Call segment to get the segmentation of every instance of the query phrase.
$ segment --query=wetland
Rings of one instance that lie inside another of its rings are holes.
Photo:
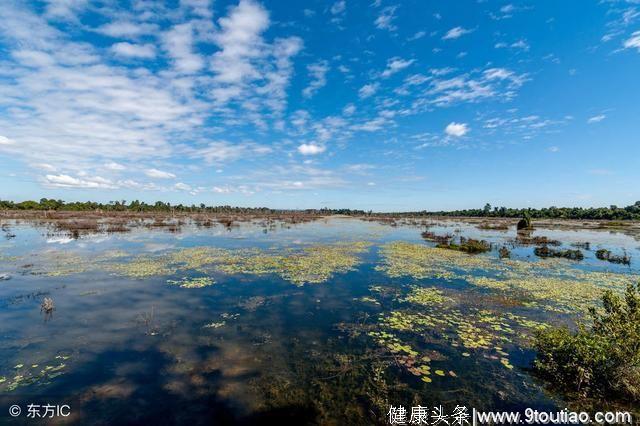
[[[283,421],[304,424],[385,424],[389,406],[442,405],[451,410],[457,405],[486,410],[581,408],[591,404],[557,392],[531,372],[536,355],[532,341],[536,331],[561,325],[574,329],[592,306],[598,306],[605,289],[621,295],[628,284],[640,281],[640,243],[635,222],[623,227],[602,227],[590,223],[534,221],[535,230],[517,234],[517,219],[344,217],[340,216],[288,217],[116,217],[99,216],[25,217],[7,215],[1,219],[0,262],[0,400],[6,405],[27,399],[71,405],[70,424],[138,423],[257,424]],[[607,406],[639,411],[629,402],[599,401]],[[579,251],[581,256],[555,256],[554,254]]]

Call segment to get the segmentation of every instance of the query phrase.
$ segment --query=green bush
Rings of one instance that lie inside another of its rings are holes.
[[[592,322],[590,326],[580,325],[575,333],[566,328],[550,328],[536,332],[535,345],[538,354],[533,366],[538,375],[550,382],[552,386],[587,397],[598,397],[636,401],[640,400],[640,283],[635,286],[630,284],[623,298],[607,290],[602,297],[603,309],[590,308],[589,315]]]
[[[474,254],[487,252],[491,250],[491,244],[484,240],[479,240],[468,238],[460,237],[460,243],[456,244],[452,242],[440,243],[435,247],[465,252],[467,253]]]
[[[607,261],[613,263],[623,264],[626,265],[630,265],[631,259],[626,253],[621,256],[612,254],[610,250],[604,249],[600,249],[596,251],[596,257],[601,260]]]
[[[541,247],[536,247],[534,250],[534,255],[545,258],[554,257],[559,257],[568,259],[573,260],[577,260],[579,261],[584,259],[583,253],[579,250],[573,250],[569,249],[565,250],[559,250],[551,249],[546,246]]]

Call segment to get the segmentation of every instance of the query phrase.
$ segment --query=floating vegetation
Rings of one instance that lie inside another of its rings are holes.
[[[603,290],[611,289],[619,293],[623,292],[627,284],[637,280],[637,276],[629,274],[579,270],[574,268],[567,262],[561,259],[552,259],[536,262],[506,259],[498,259],[485,256],[469,256],[463,253],[403,242],[394,242],[382,246],[380,251],[382,258],[381,263],[375,268],[393,278],[409,276],[415,279],[437,278],[466,280],[469,284],[498,292],[521,301],[523,306],[542,308],[546,310],[569,313],[584,313],[589,305],[598,301]]]
[[[362,302],[376,304],[376,305],[380,305],[380,302],[374,298],[369,296],[364,296],[360,298],[356,300],[358,300]]]
[[[138,257],[128,262],[118,263],[111,266],[111,270],[116,274],[134,278],[146,278],[154,276],[171,275],[177,271],[169,266],[162,259],[158,259],[143,257]]]
[[[179,280],[168,280],[167,283],[173,285],[177,285],[182,288],[187,288],[191,289],[196,288],[203,288],[215,284],[215,282],[212,278],[206,277],[186,277]]]
[[[418,347],[433,346],[448,347],[462,357],[470,357],[470,351],[480,351],[488,361],[497,360],[507,369],[513,369],[508,353],[503,347],[507,345],[513,346],[518,342],[523,345],[531,334],[529,329],[544,327],[542,325],[518,316],[503,316],[496,312],[472,310],[465,312],[455,309],[439,310],[430,313],[402,310],[396,310],[389,313],[380,315],[378,325],[382,329],[368,332],[368,336],[372,337],[378,344],[393,353],[405,357],[404,362],[399,362],[414,375],[427,376],[431,375],[430,366],[434,353],[439,355],[437,351],[419,350]],[[457,377],[450,369],[448,374],[443,369],[434,371],[436,375],[442,377],[446,376]],[[400,337],[400,334],[414,342],[410,343]],[[444,356],[440,355],[440,360],[447,360]]]
[[[463,276],[455,271],[459,269],[467,270],[472,269],[492,269],[494,265],[489,258],[480,256],[468,256],[466,253],[404,242],[394,242],[381,246],[380,252],[383,261],[375,268],[394,278],[405,276],[410,276],[416,279],[433,278],[453,279]]]
[[[8,376],[0,376],[0,393],[12,392],[19,388],[33,385],[42,386],[49,385],[54,378],[63,375],[67,366],[64,361],[68,360],[71,356],[61,355],[57,355],[55,360],[51,365],[47,363],[44,368],[40,368],[41,364],[37,363],[26,366],[22,363],[17,364],[14,368],[15,371]]]
[[[200,248],[185,249],[189,252],[180,251],[171,255],[173,260],[182,262],[191,269],[206,270],[210,269],[227,274],[249,274],[253,275],[276,274],[297,285],[302,285],[306,283],[320,283],[329,279],[333,274],[348,272],[361,262],[358,255],[368,250],[370,243],[364,242],[353,243],[341,243],[308,247],[297,251],[289,250],[283,255],[255,249],[231,250]]]
[[[611,263],[630,265],[632,259],[625,253],[622,255],[615,255],[610,251],[606,249],[600,249],[596,251],[596,257],[601,260],[607,261]]]
[[[47,252],[43,253],[42,264],[35,267],[31,270],[31,273],[36,275],[57,276],[63,276],[85,272],[93,269],[93,262],[89,261],[80,255],[65,251],[56,251],[52,252]]]
[[[202,327],[204,328],[219,328],[224,326],[225,324],[226,326],[226,321],[222,321],[218,322],[212,322],[207,324]]]
[[[562,258],[579,261],[584,259],[583,253],[579,250],[565,249],[567,250],[559,250],[551,249],[546,245],[542,247],[537,247],[533,250],[535,255],[543,258],[555,257]]]
[[[434,287],[424,288],[418,287],[414,287],[411,292],[404,300],[405,301],[424,306],[428,306],[441,305],[448,302],[452,302],[454,300],[444,295],[442,291]]]

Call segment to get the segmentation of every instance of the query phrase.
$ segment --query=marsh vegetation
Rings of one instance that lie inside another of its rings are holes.
[[[0,320],[7,331],[0,338],[0,393],[10,400],[21,395],[80,395],[74,403],[81,420],[89,415],[118,420],[132,408],[140,421],[153,422],[182,407],[183,419],[209,418],[222,423],[234,421],[252,423],[291,416],[301,423],[383,424],[389,405],[440,400],[485,410],[519,406],[559,409],[597,395],[612,406],[634,399],[622,389],[603,388],[600,377],[586,387],[551,388],[545,384],[571,371],[570,364],[554,365],[541,360],[555,358],[558,348],[583,336],[593,336],[595,324],[614,324],[591,310],[621,305],[630,284],[639,281],[640,271],[632,260],[629,265],[601,261],[597,249],[618,253],[637,253],[639,242],[627,233],[588,229],[565,231],[538,225],[525,236],[512,221],[507,228],[477,225],[487,221],[439,221],[421,218],[323,217],[299,220],[298,216],[151,215],[127,212],[93,217],[58,212],[52,217],[2,219],[2,227],[17,237],[0,242],[0,273],[12,278],[0,283]],[[538,258],[536,248],[565,252],[588,240],[595,250],[584,250],[581,263],[557,256]],[[166,410],[143,410],[147,401],[159,401]],[[632,348],[619,346],[614,348],[621,361]],[[43,322],[47,298],[55,315]],[[107,231],[122,225],[129,231]],[[584,368],[585,359],[571,368]],[[632,384],[633,374],[623,382]]]

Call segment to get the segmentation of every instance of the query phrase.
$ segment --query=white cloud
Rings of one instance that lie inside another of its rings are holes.
[[[515,49],[520,49],[526,51],[528,51],[530,47],[526,40],[521,39],[511,44],[511,47]]]
[[[433,74],[439,78],[430,78],[427,86],[413,104],[412,110],[414,112],[427,110],[431,105],[446,106],[462,102],[477,102],[493,98],[499,98],[504,101],[514,98],[517,90],[527,81],[527,74],[519,74],[504,68],[490,68],[483,70],[476,70],[458,75],[451,75],[452,69],[447,69],[445,73],[438,70]]]
[[[267,43],[262,36],[270,25],[269,14],[260,4],[250,0],[241,0],[238,5],[230,10],[228,16],[218,19],[220,30],[214,35],[213,39],[220,49],[212,57],[210,67],[214,74],[213,79],[214,84],[210,92],[213,98],[221,105],[236,101],[244,108],[250,110],[251,114],[242,118],[252,120],[261,128],[267,125],[259,115],[260,108],[266,108],[280,115],[286,107],[286,89],[293,71],[291,60],[303,47],[302,39],[297,37],[279,38],[271,44]]]
[[[271,148],[263,145],[259,145],[251,142],[237,143],[236,144],[226,141],[216,141],[208,143],[204,148],[190,149],[188,152],[190,157],[200,159],[209,164],[233,161],[242,158],[246,159],[250,157],[263,155],[271,152]]]
[[[640,31],[635,31],[629,39],[625,40],[623,44],[624,48],[636,48],[640,53]]]
[[[560,148],[556,146],[552,146],[547,149],[550,152],[555,153],[560,151]]]
[[[211,68],[216,74],[215,79],[219,82],[231,84],[236,84],[248,80],[253,80],[259,78],[259,73],[251,61],[265,54],[261,35],[269,26],[270,22],[268,13],[260,4],[247,0],[241,0],[237,7],[231,9],[227,17],[220,18],[218,22],[222,30],[215,36],[215,40],[221,50],[214,55]]]
[[[47,186],[61,188],[82,188],[105,189],[114,189],[118,187],[109,180],[98,176],[90,178],[76,178],[65,174],[53,175],[49,174],[45,176],[45,185]]]
[[[35,9],[19,2],[11,2],[0,7],[0,42],[5,55],[0,67],[0,106],[4,112],[0,117],[0,128],[12,138],[0,137],[0,150],[22,160],[37,171],[46,170],[36,164],[50,164],[49,172],[55,171],[79,181],[68,185],[89,187],[100,182],[88,181],[80,172],[96,170],[129,173],[151,169],[154,164],[170,164],[171,160],[185,157],[206,163],[249,159],[270,152],[271,148],[242,141],[244,137],[234,132],[239,141],[219,143],[212,136],[224,129],[254,124],[264,130],[267,125],[282,126],[276,116],[286,108],[287,88],[293,71],[292,56],[302,49],[302,40],[296,37],[281,37],[268,44],[260,35],[268,25],[268,13],[259,3],[243,0],[219,21],[220,30],[214,33],[203,31],[210,27],[195,15],[205,15],[209,3],[198,0],[181,1],[184,9],[166,16],[157,14],[165,7],[150,8],[140,3],[137,16],[115,7],[91,8],[92,13],[101,14],[107,24],[94,28],[84,27],[78,22],[67,22],[63,31],[54,26]],[[75,41],[80,30],[90,30],[118,39],[112,48]],[[246,59],[255,72],[255,78],[234,79],[232,69]],[[123,66],[121,61],[114,61],[114,56],[157,58],[152,65]],[[151,184],[139,183],[126,178],[111,185],[143,189],[156,188]],[[237,104],[230,107],[216,95],[225,90],[232,93]],[[153,21],[161,19],[170,26],[163,33]],[[221,49],[211,57],[211,43],[216,43]],[[60,185],[52,172],[52,183],[42,178],[43,183]],[[160,46],[151,57],[156,38]],[[210,70],[206,70],[209,58],[213,58]],[[113,165],[121,163],[128,165],[125,169]],[[215,125],[203,125],[210,118]]]
[[[345,116],[349,116],[353,115],[356,111],[357,107],[353,104],[349,104],[345,106],[342,111]]]
[[[118,56],[138,58],[151,59],[155,57],[156,53],[155,46],[149,43],[147,44],[134,44],[127,42],[121,42],[115,44],[111,46],[111,50]]]
[[[112,171],[121,171],[126,170],[126,167],[121,164],[114,162],[109,162],[105,164],[104,167],[105,168]]]
[[[159,179],[171,179],[176,177],[176,175],[172,173],[156,169],[149,169],[145,171],[146,175],[152,178]]]
[[[56,167],[50,164],[46,163],[35,163],[37,164],[32,164],[32,167],[43,171],[54,172],[57,170]]]
[[[450,136],[457,137],[461,137],[465,135],[469,132],[469,126],[465,123],[460,123],[452,122],[447,125],[445,129],[445,133]]]
[[[397,29],[393,22],[396,18],[395,13],[397,6],[389,6],[384,8],[383,8],[380,14],[376,19],[374,23],[378,29],[384,29],[392,32]]]
[[[213,192],[221,194],[230,193],[232,192],[232,189],[226,186],[224,187],[214,186],[212,189]]]
[[[375,132],[380,130],[384,128],[389,122],[386,118],[382,117],[376,117],[361,124],[354,126],[354,129],[369,132]]]
[[[358,94],[361,99],[365,99],[375,94],[377,91],[379,87],[379,83],[371,83],[365,85],[360,88]]]
[[[191,191],[192,189],[193,188],[189,185],[182,182],[179,182],[174,185],[174,189],[182,191]]]
[[[0,145],[12,145],[16,143],[12,140],[4,136],[1,136],[0,134]]]
[[[211,5],[212,7],[213,0],[180,0],[180,4],[181,6],[189,8],[197,15],[204,18],[211,18],[212,16]]]
[[[590,117],[587,121],[589,124],[597,123],[603,121],[606,117],[606,115],[604,114],[600,114],[595,116]]]
[[[302,144],[298,146],[298,152],[303,155],[315,155],[323,153],[326,149],[326,147],[322,145],[312,144],[314,143],[311,143],[307,144]]]
[[[407,39],[409,41],[414,41],[422,38],[426,36],[426,31],[418,31],[412,36]]]
[[[462,27],[458,26],[458,27],[451,28],[442,38],[443,40],[456,39],[466,34],[473,32],[474,30],[470,29],[466,29]]]
[[[158,31],[158,25],[147,23],[138,23],[130,21],[112,21],[95,29],[96,32],[115,38],[137,38],[143,35],[153,34]]]
[[[345,0],[341,0],[335,2],[330,9],[331,14],[336,15],[343,13],[346,9],[346,2]]]
[[[185,23],[176,25],[163,35],[164,48],[172,59],[175,68],[178,72],[187,73],[194,73],[200,70],[204,65],[204,60],[200,55],[194,52],[193,42],[193,27],[191,23]]]
[[[326,85],[326,75],[329,70],[328,62],[323,60],[309,65],[307,67],[311,80],[308,86],[302,92],[304,97],[309,98],[313,96],[318,90]]]
[[[83,10],[87,5],[87,0],[46,0],[46,15],[52,18],[55,18],[67,20],[77,20],[77,13]]]
[[[406,60],[399,57],[390,58],[387,62],[387,68],[382,72],[381,77],[386,78],[408,67],[414,63],[415,59]]]

